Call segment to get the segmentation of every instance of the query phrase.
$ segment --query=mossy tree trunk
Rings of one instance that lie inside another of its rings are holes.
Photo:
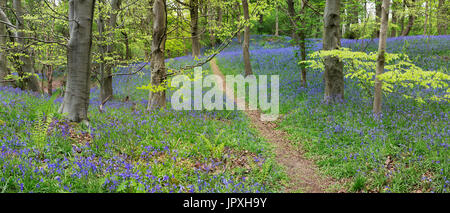
[[[379,79],[378,76],[382,74],[384,70],[385,62],[386,42],[387,38],[388,24],[388,16],[389,12],[390,0],[383,0],[382,7],[382,13],[380,31],[380,35],[378,51],[378,56],[376,69],[375,86],[374,92],[373,111],[374,114],[378,115],[381,113],[382,95],[382,83]]]

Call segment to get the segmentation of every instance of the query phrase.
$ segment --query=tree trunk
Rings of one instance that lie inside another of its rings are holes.
[[[11,36],[17,37],[17,33],[13,27],[12,23],[10,21],[2,9],[6,7],[6,1],[1,1],[0,4],[0,20],[4,23],[0,22],[0,35],[5,35],[5,37],[1,36],[0,39],[0,46],[6,46],[7,41],[8,43],[8,39],[6,36],[8,33],[7,28],[12,28],[9,32],[13,35]],[[9,85],[8,83],[3,80],[9,73],[7,65],[8,62],[6,48],[2,48],[1,50],[0,48],[0,86],[5,86]]]
[[[103,7],[98,7],[99,13],[99,17],[97,20],[97,27],[99,35],[99,39],[98,39],[100,44],[98,47],[100,55],[99,59],[100,59],[99,65],[98,65],[100,76],[100,101],[102,102],[107,99],[104,97],[105,83],[106,74],[105,71],[105,64],[106,64],[104,59],[106,55],[106,46],[104,43],[104,33],[105,29],[104,22],[102,15],[101,16]],[[104,0],[98,0],[102,3],[103,3]]]
[[[392,6],[392,24],[396,25],[397,23],[397,15],[396,11],[397,7],[397,2],[394,0]],[[397,31],[395,27],[393,27],[390,33],[390,37],[396,37],[397,35]]]
[[[16,40],[19,45],[20,49],[24,49],[26,45],[25,38],[26,36],[24,31],[25,29],[25,23],[23,17],[24,14],[22,6],[22,0],[13,0],[13,6],[15,10],[16,19],[17,19],[16,25],[17,29],[17,36]],[[26,74],[35,74],[35,73],[31,58],[31,54],[26,49],[22,52],[26,56],[20,56],[19,59],[22,63],[17,66],[20,77]],[[38,78],[34,75],[33,75],[25,79],[24,84],[25,82],[25,88],[31,90],[35,92],[40,92],[41,90]]]
[[[416,17],[413,12],[410,11],[409,14],[408,23],[406,27],[402,33],[402,36],[407,36],[412,28],[413,25]],[[407,5],[410,9],[414,7],[415,7],[415,0],[412,0],[412,2],[413,6],[409,5]]]
[[[53,94],[53,65],[47,65],[47,71],[46,75],[48,80],[48,85],[47,92],[49,96],[52,96]]]
[[[278,10],[278,6],[275,6],[276,13],[275,16],[275,36],[279,36],[279,21]]]
[[[437,26],[438,34],[441,35],[446,35],[447,33],[448,14],[448,9],[445,3],[445,0],[439,0],[438,6],[437,10],[438,10],[437,22]]]
[[[8,85],[7,82],[3,79],[8,75],[7,66],[7,58],[6,56],[7,54],[5,46],[6,45],[7,37],[2,36],[5,35],[7,35],[6,26],[5,24],[1,23],[0,24],[0,69],[0,87],[6,86]],[[2,7],[3,8],[5,2],[2,1],[0,4],[0,11]]]
[[[109,36],[108,34],[109,40],[108,44],[106,47],[106,54],[110,56],[113,54],[113,44],[110,42],[114,41],[114,34],[115,36],[114,30],[116,26],[117,20],[117,12],[118,12],[120,8],[121,0],[112,0],[111,3],[112,11],[110,15],[109,24],[108,22],[109,28]],[[112,64],[108,63],[106,63],[104,67],[104,75],[102,76],[101,89],[101,101],[104,101],[108,99],[112,99],[113,97],[112,76]]]
[[[403,31],[404,31],[404,25],[405,19],[405,15],[403,15],[405,14],[401,15],[400,22],[400,30],[397,34],[401,36]],[[403,0],[402,4],[402,8],[404,12],[406,9],[406,5],[405,1],[407,0]]]
[[[299,31],[300,46],[301,54],[301,59],[302,61],[306,61],[306,54],[307,56],[306,49],[306,25],[305,21],[301,21],[302,25],[301,29]],[[306,76],[306,67],[303,63],[301,66],[302,80],[302,85],[305,89],[307,87]],[[300,16],[304,16],[305,7],[306,5],[304,4],[308,1],[306,0],[302,1],[301,2],[301,8],[300,13],[299,11]]]
[[[336,57],[326,57],[324,60],[325,71],[324,72],[325,87],[324,102],[327,103],[334,103],[344,98],[344,83],[343,66],[343,62]],[[323,50],[330,50],[339,49],[341,45],[340,38],[340,32],[339,28],[340,24],[340,0],[327,0],[324,13],[324,23],[323,46]]]
[[[213,7],[210,7],[208,11],[209,16],[210,22],[209,20],[210,30],[209,28],[210,42],[212,47],[215,47],[216,45],[215,41],[216,41],[214,29],[215,29],[215,26],[213,21],[214,19],[213,20],[214,15],[214,11]]]
[[[427,35],[427,31],[428,15],[429,15],[428,12],[428,8],[429,4],[428,6],[428,1],[425,1],[425,13],[424,28],[424,35]]]
[[[217,16],[216,23],[217,29],[222,29],[223,16],[223,12],[221,6],[217,6],[216,10],[217,12]],[[220,38],[215,37],[215,39],[214,43],[220,42]]]
[[[217,6],[216,10],[217,12],[217,17],[216,22],[217,20],[217,25],[220,29],[222,27],[223,17],[223,12],[221,6]]]
[[[352,10],[351,8],[352,14],[351,12],[352,16],[351,23],[353,25],[357,25],[359,22],[359,14],[360,2],[357,0],[353,0],[352,2],[353,6],[352,4]]]
[[[125,56],[125,60],[130,60],[132,56],[131,55],[131,51],[129,45],[129,41],[128,34],[127,32],[123,32],[122,30],[122,34],[124,37],[124,39],[126,51]]]
[[[382,0],[376,0],[376,21],[377,25],[380,23],[381,15]],[[377,27],[375,32],[374,37],[379,38],[380,31],[378,27]]]
[[[296,23],[291,23],[294,22],[295,22],[296,18],[295,5],[294,0],[287,0],[288,8],[288,13],[291,20],[290,23],[292,25],[292,29],[291,36],[294,43],[296,46],[298,43],[298,37]]]
[[[243,55],[245,68],[245,76],[251,75],[253,74],[251,65],[250,60],[249,46],[250,38],[250,29],[249,24],[250,26],[250,20],[249,13],[248,4],[247,0],[242,0],[244,16],[244,18],[246,22],[244,33],[243,51]]]
[[[388,26],[388,20],[389,8],[390,0],[383,0],[382,9],[382,13],[380,31],[380,35],[378,51],[378,55],[376,71],[375,84],[374,98],[373,107],[373,113],[378,116],[381,112],[382,94],[382,83],[378,78],[378,76],[382,74],[384,70],[386,45]]]
[[[236,17],[237,21],[239,22],[241,18],[241,9],[239,1],[236,1],[235,8],[237,14]],[[237,33],[237,37],[239,44],[242,44],[242,38],[241,34],[243,33],[239,32]]]
[[[152,68],[151,77],[151,83],[152,87],[157,87],[164,82],[166,73],[164,59],[165,44],[167,37],[167,27],[166,0],[155,0],[153,6],[153,26],[152,45],[151,70]],[[161,91],[149,91],[149,100],[147,110],[152,110],[160,108],[165,107],[166,103],[166,95],[165,90]]]
[[[198,21],[198,0],[190,0],[190,9],[191,23],[191,27],[192,47],[192,55],[193,57],[197,57],[200,56],[200,44],[199,40]]]
[[[69,28],[70,38],[68,44],[68,57],[67,61],[68,63],[67,82],[66,89],[62,105],[60,109],[61,113],[65,114],[68,119],[75,122],[88,121],[87,111],[88,112],[90,92],[90,78],[92,35],[92,25],[95,1],[96,0],[85,0],[81,1],[71,0],[69,2]]]
[[[306,38],[304,30],[302,30],[299,37],[300,37],[300,43],[301,55],[301,59],[302,61],[306,61],[306,54],[307,56],[306,49]],[[306,66],[302,64],[301,66],[302,78],[302,86],[306,88],[307,87],[306,74]]]
[[[261,12],[259,15],[259,21],[258,19],[259,24],[257,25],[258,29],[258,31],[261,35],[262,34],[264,29],[263,25],[264,19],[264,14]]]
[[[182,5],[177,2],[176,3],[176,7],[177,19],[179,20],[183,20],[184,14],[183,16]],[[183,45],[185,53],[185,55],[188,55],[189,53],[189,51],[186,44],[188,43],[188,39],[190,38],[184,38],[184,36],[183,36],[182,41],[183,39]],[[181,36],[182,36],[183,34],[179,32],[179,30],[181,26],[177,26],[176,31],[176,35]]]

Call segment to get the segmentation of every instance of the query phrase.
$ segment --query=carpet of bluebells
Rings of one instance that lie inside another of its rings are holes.
[[[89,113],[90,125],[70,123],[56,112],[62,101],[61,97],[50,97],[43,95],[30,93],[9,87],[0,88],[0,192],[186,192],[274,192],[280,189],[280,183],[285,177],[280,168],[274,163],[269,144],[262,140],[253,129],[249,128],[249,121],[240,111],[176,111],[169,108],[148,113],[145,109],[148,95],[147,91],[135,88],[148,84],[150,75],[147,69],[142,74],[134,76],[118,76],[113,83],[115,99],[106,104],[103,113],[99,112],[99,94],[98,87],[92,87]],[[175,65],[186,63],[190,56],[167,61]],[[130,71],[125,69],[118,72]]]
[[[57,111],[63,98],[35,94],[8,87],[0,88],[0,192],[279,192],[286,177],[276,164],[269,144],[250,127],[248,119],[239,111],[174,111],[169,107],[160,111],[149,112],[145,111],[147,91],[135,89],[148,83],[151,75],[145,68],[143,73],[133,76],[116,76],[113,84],[115,99],[107,103],[101,114],[98,108],[100,103],[98,87],[92,87],[89,115],[90,126],[68,122]],[[422,104],[403,98],[402,94],[393,93],[383,99],[383,113],[381,117],[373,117],[371,110],[371,101],[353,79],[346,79],[345,101],[336,105],[322,105],[323,93],[322,73],[309,71],[307,88],[301,87],[300,72],[297,64],[296,49],[290,45],[288,37],[253,36],[251,42],[252,65],[255,74],[280,74],[280,109],[284,117],[279,126],[290,134],[293,144],[301,143],[309,157],[316,160],[323,173],[344,180],[348,191],[377,192],[448,192],[450,174],[449,153],[449,114],[450,104],[446,102],[430,102]],[[450,36],[413,36],[388,39],[388,52],[404,52],[418,65],[427,70],[437,70],[448,73],[450,49]],[[242,52],[239,45],[236,41],[216,58],[223,74],[243,74]],[[376,51],[377,40],[343,40],[341,44],[354,50]],[[189,56],[167,60],[171,66],[194,63]],[[308,52],[321,49],[320,39],[309,39]],[[118,72],[129,72],[128,68],[120,68]]]
[[[444,101],[421,104],[403,97],[403,93],[409,93],[417,91],[403,91],[389,94],[383,98],[383,112],[381,117],[374,117],[372,111],[372,99],[365,96],[364,92],[353,79],[345,79],[345,101],[335,105],[323,105],[323,71],[308,70],[308,84],[306,88],[301,87],[301,74],[297,56],[298,49],[289,45],[289,38],[276,38],[269,36],[254,36],[252,40],[251,50],[253,73],[269,75],[276,74],[280,75],[280,108],[285,118],[280,124],[281,128],[290,134],[293,143],[300,143],[308,152],[308,156],[315,160],[324,173],[338,179],[343,179],[348,190],[358,192],[449,192],[450,170],[449,147],[450,135],[449,102]],[[387,42],[387,51],[391,53],[406,53],[414,63],[424,69],[449,73],[450,36],[410,36],[406,37],[389,38]],[[224,74],[236,74],[243,70],[241,51],[238,45],[233,45],[225,52],[219,55],[218,63]],[[352,40],[342,39],[342,46],[356,51],[377,52],[378,40]],[[307,44],[309,52],[320,50],[322,45],[319,39],[308,39]]]

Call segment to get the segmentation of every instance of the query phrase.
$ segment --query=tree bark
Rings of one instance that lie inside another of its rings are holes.
[[[223,11],[220,5],[218,5],[216,11],[217,11],[217,15],[216,24],[217,28],[220,29],[222,28],[223,16]],[[214,43],[220,42],[220,38],[215,37],[215,39]]]
[[[166,73],[164,58],[165,44],[167,37],[167,21],[166,4],[166,0],[155,0],[153,6],[153,23],[152,48],[151,67],[152,71],[151,76],[151,83],[152,87],[156,87],[160,85],[164,82]],[[149,91],[149,100],[147,110],[153,110],[165,107],[166,103],[166,95],[165,90],[161,91]]]
[[[209,16],[208,14],[210,20],[209,23],[210,27],[209,31],[210,39],[211,46],[214,47],[216,46],[216,42],[214,41],[216,41],[214,29],[215,25],[214,24],[213,18],[215,14],[214,12],[214,8],[212,7],[210,7],[208,11]]]
[[[350,3],[349,8],[347,13],[349,17],[348,18],[348,22],[345,30],[347,33],[343,35],[350,39],[355,39],[357,36],[352,29],[353,28],[358,24],[359,12],[359,6],[360,2],[356,0],[350,0],[349,3]]]
[[[125,55],[125,60],[130,60],[132,56],[131,55],[131,51],[129,46],[129,42],[128,33],[126,32],[122,32],[122,34],[124,37],[125,46],[126,50]]]
[[[306,48],[306,37],[304,31],[302,30],[299,37],[300,37],[300,43],[301,55],[301,59],[302,61],[306,61],[306,55],[307,57]],[[307,87],[306,74],[306,67],[305,65],[301,65],[302,81],[302,86],[306,88]]]
[[[241,18],[241,9],[240,5],[238,1],[236,1],[235,7],[237,15],[236,16],[237,21],[239,22]],[[239,32],[237,33],[237,37],[239,44],[242,44],[242,36],[241,34],[243,33]]]
[[[381,112],[382,96],[382,83],[379,79],[378,77],[384,72],[386,44],[388,27],[388,20],[389,8],[390,0],[383,0],[382,9],[382,13],[380,31],[380,35],[378,51],[378,57],[377,62],[375,82],[374,96],[373,109],[373,113],[378,116]]]
[[[4,37],[4,35],[7,35],[6,26],[5,24],[1,23],[0,24],[0,70],[0,87],[6,86],[8,85],[6,81],[4,81],[4,78],[8,75],[7,66],[7,59],[6,54],[7,56],[6,48],[4,48],[6,45],[7,37]],[[1,3],[0,1],[0,10],[2,9],[6,2],[2,1]]]
[[[253,74],[250,59],[249,47],[250,37],[250,26],[249,28],[250,22],[249,11],[248,4],[247,0],[242,0],[244,16],[244,18],[246,22],[244,33],[243,52],[244,63],[245,69],[245,76],[251,75]]]
[[[439,0],[438,6],[437,11],[438,9],[437,23],[438,21],[437,26],[438,34],[441,35],[446,35],[447,33],[448,14],[448,8],[446,7],[445,0]]]
[[[0,45],[5,45],[6,47],[6,42],[8,41],[8,37],[6,37],[8,33],[7,29],[11,29],[9,31],[12,36],[17,37],[17,33],[15,29],[15,27],[10,21],[4,12],[3,9],[6,5],[6,1],[2,1],[1,3],[0,1],[0,20],[4,22],[0,24],[0,35],[4,35],[6,36],[4,37],[0,37]],[[2,49],[0,49],[0,86],[5,86],[9,85],[8,82],[3,81],[3,80],[9,73],[7,65],[8,62],[6,48]],[[14,37],[12,40],[14,41]]]
[[[48,80],[48,85],[47,92],[49,96],[52,96],[53,94],[53,65],[47,65],[47,71],[46,75]]]
[[[106,44],[106,50],[105,54],[111,56],[113,53],[114,47],[112,43],[110,42],[114,41],[114,34],[115,36],[114,30],[116,26],[117,20],[117,12],[119,11],[121,3],[121,0],[112,0],[111,3],[112,11],[108,22],[109,30],[109,42],[107,46]],[[104,66],[104,75],[102,76],[101,89],[101,100],[103,101],[107,99],[112,99],[113,97],[112,76],[112,64],[108,63],[107,62]]]
[[[199,8],[198,0],[190,0],[190,9],[191,23],[191,27],[192,47],[192,56],[194,57],[196,57],[200,56],[200,45],[199,38],[198,17],[198,6]]]
[[[104,97],[105,87],[105,80],[106,76],[105,69],[106,61],[105,63],[106,49],[106,45],[104,44],[105,40],[104,35],[105,27],[104,23],[104,19],[102,16],[102,7],[98,7],[99,13],[99,17],[97,20],[97,27],[99,35],[99,40],[98,38],[99,43],[100,43],[98,47],[100,55],[100,61],[98,66],[100,77],[100,101],[106,100],[106,97]],[[104,0],[98,0],[103,4]]]
[[[276,10],[275,13],[276,11],[275,18],[275,36],[279,36],[279,20],[278,11],[278,7],[276,4],[275,9]]]
[[[357,25],[359,22],[359,16],[360,2],[357,0],[353,0],[352,3],[353,4],[352,7],[351,11],[352,16],[351,23],[353,25]]]
[[[95,0],[85,0],[81,1],[73,0],[69,0],[69,28],[70,38],[68,44],[68,60],[67,58],[68,65],[67,82],[66,89],[62,105],[59,112],[63,113],[70,120],[76,122],[87,121],[88,119],[87,113],[89,108],[90,86],[90,78],[92,35],[92,26]]]
[[[428,12],[428,8],[429,4],[428,1],[425,1],[425,13],[424,28],[424,35],[427,35],[427,31],[428,15],[429,15]]]
[[[408,23],[406,27],[402,33],[402,36],[407,36],[412,28],[413,25],[416,18],[416,17],[413,12],[410,11],[408,21]],[[410,6],[412,5],[407,5],[410,9],[414,7],[415,7],[415,0],[412,0],[412,4],[414,5]]]
[[[306,49],[306,25],[305,21],[301,21],[302,25],[302,27],[299,31],[300,46],[301,54],[301,59],[302,61],[306,61],[306,54],[307,56]],[[301,66],[302,80],[302,86],[306,88],[307,87],[306,74],[306,66],[302,64]],[[300,13],[299,11],[300,16],[304,16],[305,8],[305,3],[307,3],[307,0],[303,0],[302,2],[301,0],[301,8]]]
[[[324,72],[325,87],[324,96],[324,103],[334,103],[339,101],[344,98],[344,83],[343,66],[343,62],[336,57],[326,57],[324,60],[325,71]],[[340,0],[327,0],[324,13],[324,23],[323,46],[323,50],[330,50],[339,49],[341,45],[340,38],[341,37],[339,28],[340,24]]]
[[[397,24],[397,20],[398,16],[396,12],[397,6],[397,2],[394,0],[392,6],[392,19],[391,23],[396,25]],[[390,33],[390,37],[396,37],[397,35],[397,31],[395,27],[393,28],[392,29]]]
[[[291,20],[295,20],[296,18],[295,5],[294,0],[287,0],[288,8],[288,13],[290,17]],[[290,23],[293,25],[292,28],[291,36],[294,43],[294,44],[298,44],[298,35],[296,31],[296,23]]]
[[[400,19],[400,30],[398,34],[401,36],[404,30],[405,15],[402,15]],[[403,0],[402,3],[402,8],[404,12],[406,9],[406,0]]]
[[[259,21],[258,19],[259,24],[257,25],[258,31],[261,35],[262,34],[264,29],[263,22],[264,24],[264,14],[261,12],[259,15]]]
[[[381,15],[382,9],[381,10],[382,4],[382,0],[376,0],[376,21],[377,25],[379,24],[381,19]],[[378,27],[377,27],[375,32],[374,37],[379,38],[380,31]]]
[[[25,29],[25,23],[23,17],[24,14],[22,6],[22,0],[14,0],[13,5],[15,12],[16,18],[17,36],[16,40],[19,45],[20,49],[24,49],[26,45],[25,38],[26,36],[24,31]],[[22,63],[17,66],[20,77],[26,74],[36,74],[32,62],[31,55],[28,50],[23,50],[22,52],[26,56],[20,56],[19,59]],[[37,92],[41,91],[38,78],[34,75],[29,77],[24,80],[25,85],[24,89],[28,89]]]

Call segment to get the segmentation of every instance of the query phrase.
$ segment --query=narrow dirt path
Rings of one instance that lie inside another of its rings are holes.
[[[285,168],[290,181],[285,187],[285,192],[306,192],[313,193],[328,192],[330,186],[335,184],[335,181],[330,178],[319,175],[318,170],[313,161],[305,158],[304,153],[301,149],[301,147],[294,147],[288,138],[289,135],[285,132],[276,128],[276,123],[272,122],[264,122],[260,120],[260,110],[245,110],[246,115],[248,116],[252,123],[252,124],[266,140],[274,145],[277,162]],[[245,104],[245,100],[228,95],[233,88],[226,85],[225,79],[214,59],[210,63],[213,73],[219,76],[223,79],[224,91],[228,97],[235,99],[236,103]]]

